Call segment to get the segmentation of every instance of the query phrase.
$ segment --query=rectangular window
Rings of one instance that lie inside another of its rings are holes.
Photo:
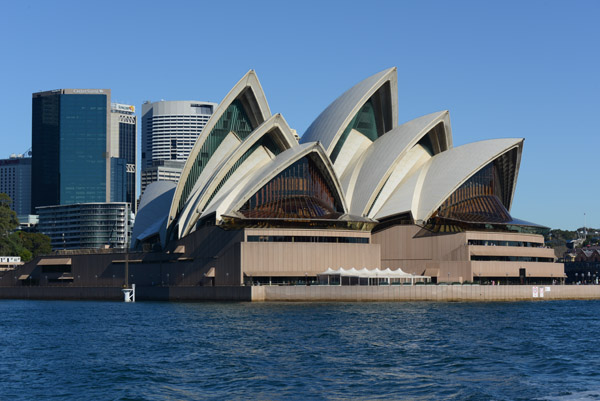
[[[69,265],[49,265],[45,266],[42,266],[42,273],[71,273],[71,266]]]

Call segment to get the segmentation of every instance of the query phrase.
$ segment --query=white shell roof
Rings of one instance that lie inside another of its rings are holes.
[[[277,137],[286,150],[298,145],[289,126],[281,114],[276,114],[270,118],[258,127],[232,152],[211,172],[211,177],[203,187],[198,190],[198,194],[194,195],[182,214],[186,216],[183,224],[180,223],[180,230],[182,235],[187,235],[197,221],[216,187],[229,171],[234,164],[256,143],[264,136],[272,132],[280,133]],[[274,129],[279,127],[279,131]]]
[[[184,235],[186,225],[187,227],[189,218],[197,217],[194,212],[196,209],[199,199],[203,193],[209,180],[213,177],[215,173],[219,171],[219,166],[225,161],[229,160],[242,143],[234,133],[230,132],[228,134],[217,148],[199,176],[193,189],[189,196],[187,201],[179,216],[178,235],[180,237]]]
[[[211,117],[204,128],[201,134],[197,139],[184,167],[175,192],[169,213],[169,221],[173,220],[176,215],[180,199],[188,176],[199,152],[205,141],[223,114],[231,104],[235,100],[248,89],[251,89],[258,109],[262,116],[262,122],[271,117],[271,112],[262,88],[254,70],[250,70],[230,91],[215,110]]]
[[[486,140],[452,148],[452,137],[448,111],[443,111],[426,115],[397,127],[398,112],[396,68],[390,68],[365,79],[341,95],[322,112],[306,131],[298,144],[282,115],[272,116],[261,86],[254,71],[249,71],[230,91],[216,109],[194,146],[177,185],[170,182],[158,182],[149,186],[143,196],[133,232],[133,243],[157,233],[165,244],[168,224],[178,223],[180,237],[192,231],[199,218],[214,214],[218,223],[222,215],[235,215],[245,202],[277,175],[299,159],[308,155],[319,158],[324,174],[328,176],[345,214],[382,219],[402,213],[410,213],[415,221],[423,221],[429,218],[452,193],[481,168],[507,152],[517,148],[516,165],[506,170],[514,173],[514,177],[508,177],[503,184],[512,197],[515,189],[523,143],[523,139],[517,138]],[[228,141],[224,140],[206,165],[200,177],[186,188],[186,204],[182,210],[178,210],[187,180],[201,148],[216,124],[235,99],[240,99],[251,111],[252,124],[260,125],[243,141],[232,132]],[[390,118],[387,112],[391,109],[391,129],[373,142],[357,131],[351,133],[334,166],[329,157],[342,133],[366,101],[389,82],[389,90],[384,92],[389,106],[384,117],[388,123]],[[229,169],[260,139],[275,127],[279,127],[277,139],[286,150],[276,156],[266,148],[259,147],[229,176]],[[430,151],[419,145],[419,141],[441,122],[444,129],[435,133],[444,136]],[[431,150],[440,153],[430,156]],[[177,212],[179,221],[173,222]],[[219,185],[226,176],[227,181]]]
[[[168,210],[172,200],[176,185],[173,181],[156,181],[147,186],[141,198],[138,213],[137,213],[132,233],[131,248],[136,247],[136,241],[141,240],[155,234],[160,234],[161,242],[165,243],[166,226],[162,223],[166,222]]]
[[[411,148],[433,128],[440,122],[444,122],[446,141],[451,148],[451,142],[449,115],[447,111],[442,111],[417,118],[393,129],[377,139],[364,153],[359,173],[355,176],[356,182],[351,198],[350,214],[363,215],[367,213],[372,203],[399,160],[405,156],[407,151]]]
[[[313,122],[305,132],[301,139],[301,143],[320,141],[329,156],[330,155],[339,137],[355,115],[366,102],[385,82],[390,81],[392,113],[392,125],[394,128],[397,124],[398,107],[397,102],[397,85],[396,68],[394,67],[380,72],[360,82],[348,90],[328,106]]]
[[[219,201],[213,202],[210,206],[203,214],[203,216],[208,215],[214,212],[225,214],[235,212],[242,207],[244,203],[279,173],[298,160],[310,153],[314,153],[318,154],[324,164],[335,187],[332,189],[337,191],[337,195],[346,214],[347,207],[337,178],[333,170],[333,166],[321,146],[318,142],[312,142],[298,145],[281,153],[272,161],[257,171],[249,177],[245,184],[240,185],[233,190],[237,194],[232,198],[224,194]]]
[[[512,149],[519,148],[519,154],[522,150],[523,138],[507,138],[481,141],[467,144],[440,153],[432,158],[407,179],[403,181],[375,217],[379,219],[410,211],[415,221],[428,219],[455,190],[474,174],[498,157]],[[514,172],[518,175],[518,165]]]

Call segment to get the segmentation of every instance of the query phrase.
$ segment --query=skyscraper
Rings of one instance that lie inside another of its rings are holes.
[[[208,102],[192,101],[160,101],[151,103],[147,101],[142,106],[142,192],[149,183],[158,180],[168,180],[177,181],[184,164],[188,157],[196,140],[212,114],[217,104]]]
[[[109,89],[60,89],[51,91],[34,93],[32,101],[32,210],[39,206],[59,205],[93,202],[111,202],[110,191],[111,187],[110,138],[109,134],[110,114],[110,98],[111,94]]]
[[[135,110],[133,106],[115,103],[111,104],[111,89],[60,89],[51,91],[34,93],[32,101],[32,210],[39,206],[62,205],[95,202],[128,202],[135,206],[136,194],[136,140],[137,118],[134,114]]]
[[[9,195],[12,200],[11,209],[15,211],[18,216],[28,216],[31,212],[31,157],[25,157],[21,154],[18,155],[14,154],[8,159],[0,160],[0,193],[5,193]]]
[[[137,117],[135,114],[135,107],[131,105],[112,103],[111,108],[110,145],[111,143],[111,202],[127,202],[131,204],[131,208],[135,213],[136,199],[136,159]]]
[[[107,89],[61,89],[32,94],[32,193],[31,208],[40,214],[40,230],[52,237],[54,247],[65,241],[75,247],[94,247],[101,246],[123,247],[129,237],[119,236],[122,240],[107,239],[105,226],[119,227],[121,217],[114,213],[99,215],[92,219],[79,219],[77,224],[73,224],[75,214],[90,214],[97,210],[112,210],[117,206],[123,208],[128,220],[130,211],[136,208],[136,138],[137,120],[134,106],[115,103],[111,105],[111,91]],[[79,241],[85,236],[97,237],[99,241]],[[60,231],[60,242],[55,238]]]

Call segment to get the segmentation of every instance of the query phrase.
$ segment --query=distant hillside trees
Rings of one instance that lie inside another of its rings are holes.
[[[28,261],[39,255],[51,253],[50,238],[44,234],[19,231],[15,231],[19,224],[16,214],[10,207],[12,201],[8,194],[0,193],[0,256],[20,256],[23,261]]]

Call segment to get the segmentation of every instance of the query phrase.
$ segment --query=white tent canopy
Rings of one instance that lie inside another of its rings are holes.
[[[317,275],[320,276],[332,276],[349,277],[353,277],[373,279],[388,279],[388,283],[395,279],[403,279],[407,281],[414,282],[414,280],[426,281],[430,281],[431,277],[427,276],[414,275],[403,271],[399,268],[395,270],[391,270],[390,268],[383,269],[373,269],[371,270],[364,268],[358,270],[354,268],[346,269],[340,267],[339,269],[335,269],[329,268],[325,271]]]

